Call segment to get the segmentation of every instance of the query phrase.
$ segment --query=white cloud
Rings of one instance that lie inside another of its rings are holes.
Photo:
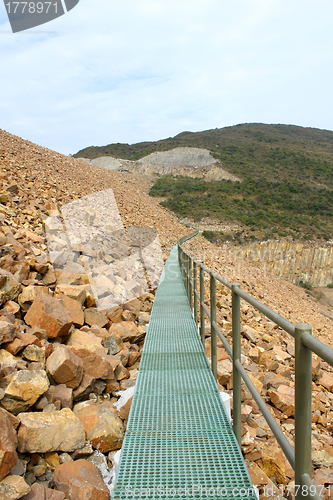
[[[153,0],[115,2],[111,0],[81,0],[77,7],[61,18],[26,33],[4,34],[10,28],[0,4],[0,87],[2,98],[0,102],[0,127],[45,146],[68,153],[93,144],[153,140],[174,135],[185,129],[193,131],[230,125],[246,121],[291,123],[333,129],[331,90],[333,42],[331,26],[333,7],[331,0],[320,0],[314,4],[311,0],[235,0],[229,2],[218,0]],[[39,33],[43,30],[54,33]]]

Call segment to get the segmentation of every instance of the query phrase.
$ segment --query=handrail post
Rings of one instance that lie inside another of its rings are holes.
[[[197,291],[197,264],[194,260],[193,263],[193,281],[194,289],[193,293],[194,309],[194,319],[197,326],[198,320],[198,310]]]
[[[184,251],[184,284],[186,292],[187,298],[188,296],[188,262],[188,258],[186,253]]]
[[[212,370],[215,380],[217,380],[217,336],[216,331],[214,325],[216,322],[216,280],[214,274],[210,272],[210,305],[211,327],[211,366]]]
[[[187,289],[186,287],[188,300],[189,302],[189,295],[190,277],[190,259],[189,255],[185,253],[187,259],[186,264],[186,275]]]
[[[233,430],[240,447],[241,445],[241,375],[238,371],[235,364],[238,359],[241,363],[241,327],[240,304],[240,298],[236,291],[237,288],[241,288],[239,284],[232,284],[232,324],[233,346],[232,358],[233,362]]]
[[[311,479],[311,427],[312,405],[312,351],[302,343],[302,336],[304,332],[312,333],[312,328],[306,324],[300,323],[295,328],[295,486],[297,486],[295,500],[304,500],[304,493],[302,496],[302,486],[303,482],[302,477],[306,473]]]
[[[192,271],[192,259],[190,255],[189,256],[189,302],[191,310],[192,311],[193,303],[193,299],[192,295],[193,293],[192,278],[193,280]]]
[[[203,306],[204,302],[204,272],[203,267],[204,266],[200,265],[200,275],[199,273],[200,279],[200,332],[201,340],[202,344],[205,349],[205,314]]]
[[[179,263],[181,274],[181,276],[184,283],[183,263],[183,261],[182,250],[180,246],[178,246],[179,251],[178,256],[179,254]]]

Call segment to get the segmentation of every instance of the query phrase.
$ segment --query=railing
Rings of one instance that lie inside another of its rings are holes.
[[[200,309],[200,329],[201,341],[205,346],[205,315],[210,319],[211,327],[211,368],[216,380],[217,377],[217,336],[232,360],[233,366],[233,429],[239,445],[241,445],[241,383],[243,379],[290,464],[295,472],[295,500],[307,499],[322,500],[311,480],[311,437],[312,371],[312,352],[314,352],[333,367],[333,350],[318,340],[312,337],[312,329],[309,325],[301,323],[296,326],[242,290],[237,283],[232,284],[194,259],[182,249],[183,243],[198,234],[198,230],[193,234],[182,238],[178,244],[179,265],[190,305],[193,310],[194,318],[198,325],[198,302]],[[292,447],[266,405],[241,363],[241,322],[240,301],[241,297],[247,302],[288,333],[295,339],[295,448]],[[232,291],[232,335],[233,343],[231,347],[216,323],[216,280]],[[210,310],[206,305],[204,301],[204,272],[210,276]],[[199,293],[198,290],[198,274],[199,276]]]

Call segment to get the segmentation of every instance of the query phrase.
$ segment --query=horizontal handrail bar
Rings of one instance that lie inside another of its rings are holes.
[[[250,296],[250,295],[239,288],[235,290],[235,294],[236,293],[263,314],[295,338],[295,325],[278,314],[266,306],[256,299]]]
[[[310,349],[332,366],[333,366],[333,349],[327,346],[317,339],[313,337],[308,332],[304,332],[301,339],[303,344],[310,348]]]
[[[215,272],[213,273],[216,279],[217,280],[227,287],[231,290],[232,285],[225,279],[221,276],[217,274]]]

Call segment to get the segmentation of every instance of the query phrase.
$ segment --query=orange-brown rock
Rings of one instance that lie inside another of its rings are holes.
[[[36,483],[34,483],[31,487],[31,489],[29,493],[21,498],[21,500],[65,500],[65,494],[62,492],[52,489],[43,486],[43,485]]]
[[[21,284],[16,280],[12,273],[4,270],[0,269],[0,306],[1,306],[10,300],[16,300],[18,296],[21,292],[22,288]]]
[[[89,373],[84,373],[80,384],[75,390],[73,393],[73,398],[75,401],[79,401],[83,400],[88,397],[91,392],[93,392],[94,386],[95,386],[96,378],[91,375],[87,374]]]
[[[70,297],[63,295],[61,298],[62,301],[71,317],[74,326],[78,328],[82,327],[84,323],[85,319],[84,318],[84,312],[81,306],[80,302]]]
[[[55,296],[63,299],[65,295],[66,296],[75,300],[82,306],[84,303],[86,299],[86,291],[85,286],[79,285],[72,285],[58,284],[55,290]]]
[[[112,324],[109,330],[109,334],[114,334],[120,337],[123,342],[137,343],[142,341],[146,334],[140,331],[135,323],[130,321],[122,321],[120,322]]]
[[[115,366],[114,357],[105,354],[104,349],[98,349],[94,352],[84,349],[72,348],[73,352],[82,359],[84,372],[98,379],[108,379],[113,377],[114,368]],[[118,364],[119,362],[115,363]]]
[[[124,427],[121,419],[117,415],[115,409],[110,405],[87,404],[79,409],[76,413],[77,416],[84,426],[88,439],[94,448],[103,452],[107,452],[112,450],[116,450],[120,448],[124,437]]]
[[[126,423],[128,419],[133,397],[131,397],[120,409],[118,413],[119,417]]]
[[[13,340],[17,332],[17,330],[14,324],[8,322],[0,319],[0,344],[10,342]]]
[[[37,341],[37,337],[34,335],[28,333],[22,332],[17,332],[16,334],[16,338],[10,342],[5,344],[4,347],[7,351],[14,355],[15,355],[25,348],[27,346],[33,344]]]
[[[283,414],[287,416],[294,415],[295,409],[294,393],[294,389],[285,385],[280,385],[277,390],[269,390],[267,393],[275,407],[279,409]]]
[[[321,385],[330,392],[333,390],[333,375],[328,373],[329,372],[324,371],[321,377],[319,378],[317,383]]]
[[[72,409],[73,403],[73,390],[64,384],[59,384],[55,386],[51,385],[48,390],[43,396],[48,400],[49,404],[55,403],[56,401],[60,402],[61,408],[67,408]]]
[[[9,383],[6,387],[4,396],[1,402],[5,409],[15,414],[26,410],[36,402],[40,395],[44,394],[47,390],[49,386],[49,380],[44,370],[20,370],[14,374]]]
[[[65,346],[58,346],[48,358],[46,364],[46,371],[57,384],[64,384],[68,387],[74,389],[80,385],[83,374],[83,364],[82,359],[78,356],[69,348]]]
[[[116,367],[114,370],[114,376],[115,380],[120,381],[126,379],[130,377],[130,373],[128,369],[126,367],[125,368],[121,362],[116,366]]]
[[[14,429],[10,419],[8,415],[5,411],[0,408],[0,430],[1,428],[0,437],[0,482],[4,478],[17,463],[16,444],[16,433]]]
[[[62,491],[69,500],[109,500],[110,494],[106,485],[103,481],[99,472],[95,465],[88,461],[80,459],[82,460],[72,461],[59,465],[54,472],[53,479],[56,489]]]
[[[97,309],[93,308],[87,308],[89,309],[85,309],[84,314],[85,324],[86,322],[89,326],[96,325],[102,328],[103,327],[108,323],[108,318],[105,312],[99,311]]]
[[[36,326],[45,329],[49,338],[53,339],[59,337],[65,336],[68,332],[72,324],[72,319],[61,300],[43,294],[35,299],[25,317],[25,322],[32,327]]]
[[[137,316],[141,313],[140,312],[142,306],[142,302],[138,299],[134,299],[124,304],[123,308],[131,312],[136,316]]]
[[[71,333],[66,342],[67,346],[69,346],[75,353],[77,349],[84,349],[88,350],[92,352],[96,351],[98,349],[102,349],[106,355],[107,350],[103,348],[102,343],[102,338],[98,337],[90,331],[89,331],[88,327],[83,327],[88,329],[88,331],[75,330]]]
[[[85,440],[85,431],[83,425],[70,409],[66,408],[60,411],[48,412],[40,412],[20,413],[19,418],[21,422],[18,432],[18,448],[21,453],[29,452],[30,453],[43,453],[53,451],[58,451],[71,452],[84,446]]]
[[[7,500],[17,500],[22,498],[26,494],[30,491],[30,487],[21,476],[15,475],[9,475],[3,479],[0,483],[0,499]]]
[[[217,378],[218,382],[222,385],[226,385],[229,381],[233,370],[232,363],[229,359],[224,359],[226,360],[219,361],[217,364]]]

